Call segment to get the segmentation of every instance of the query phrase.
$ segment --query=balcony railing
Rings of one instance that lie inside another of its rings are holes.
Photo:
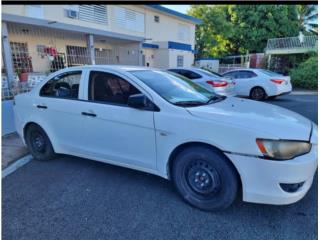
[[[275,51],[282,51],[280,50],[291,52],[291,51],[304,52],[315,50],[317,49],[317,40],[318,42],[317,36],[305,36],[301,38],[299,37],[298,37],[276,38],[268,40],[266,49],[266,53]]]

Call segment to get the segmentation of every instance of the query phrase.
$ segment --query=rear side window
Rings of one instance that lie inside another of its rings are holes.
[[[257,76],[257,74],[253,73],[255,72],[249,71],[238,71],[237,78],[252,78]]]
[[[236,78],[238,71],[234,71],[236,72],[231,72],[223,74],[224,77]]]
[[[239,79],[252,78],[257,76],[254,72],[250,71],[234,71],[232,72],[228,72],[230,73],[223,74],[223,76],[227,77],[236,78],[234,79]]]
[[[127,105],[128,99],[130,95],[142,93],[138,89],[128,82],[120,77],[116,75],[110,73],[95,71],[91,71],[89,79],[89,100],[98,102],[116,104],[123,105]]]
[[[201,78],[201,74],[200,76],[199,74],[189,70],[181,69],[172,69],[168,70],[179,74],[192,80]]]
[[[81,76],[82,71],[74,71],[72,72],[64,73],[57,76],[56,76],[50,80],[41,88],[40,92],[40,96],[47,97],[52,97],[70,99],[78,99],[80,82]]]

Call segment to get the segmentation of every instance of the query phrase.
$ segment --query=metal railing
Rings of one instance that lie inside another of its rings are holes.
[[[6,76],[7,69],[2,64],[2,100],[11,99],[17,94],[29,91],[38,83],[42,81],[44,77],[51,73],[67,67],[90,64],[93,62],[98,65],[105,64],[139,65],[139,42],[123,41],[119,41],[101,36],[94,36],[94,48],[95,58],[92,62],[90,52],[87,46],[87,35],[84,33],[78,33],[60,30],[56,30],[43,27],[34,26],[23,24],[18,24],[8,23],[8,38],[10,46],[14,76],[14,80],[8,83]],[[2,61],[4,58],[2,50]]]
[[[316,49],[317,47],[317,36],[305,36],[303,37],[296,37],[278,38],[270,39],[268,40],[266,50],[286,49],[298,49],[296,48],[305,49]]]
[[[218,72],[221,74],[228,71],[233,70],[245,68],[248,68],[248,65],[246,64],[221,64],[220,63]]]

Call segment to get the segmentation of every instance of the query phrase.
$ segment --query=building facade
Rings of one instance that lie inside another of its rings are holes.
[[[32,75],[48,73],[67,67],[88,64],[111,64],[142,65],[161,68],[184,66],[191,66],[194,61],[195,25],[202,23],[198,19],[170,10],[159,5],[2,5],[2,70],[10,79],[22,72],[27,72]]]

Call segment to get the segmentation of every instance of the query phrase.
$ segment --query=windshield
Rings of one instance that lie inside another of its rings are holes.
[[[177,74],[159,70],[137,70],[129,72],[132,74],[143,82],[156,92],[162,97],[169,102],[176,105],[185,106],[191,106],[202,105],[218,101],[224,99],[223,97],[210,92],[202,87],[194,83],[190,80]]]
[[[196,70],[207,76],[212,77],[221,77],[223,76],[219,74],[214,72],[211,72],[207,70],[202,69],[198,69]]]
[[[284,75],[282,75],[268,70],[260,69],[258,70],[269,76],[274,77],[280,77]]]

